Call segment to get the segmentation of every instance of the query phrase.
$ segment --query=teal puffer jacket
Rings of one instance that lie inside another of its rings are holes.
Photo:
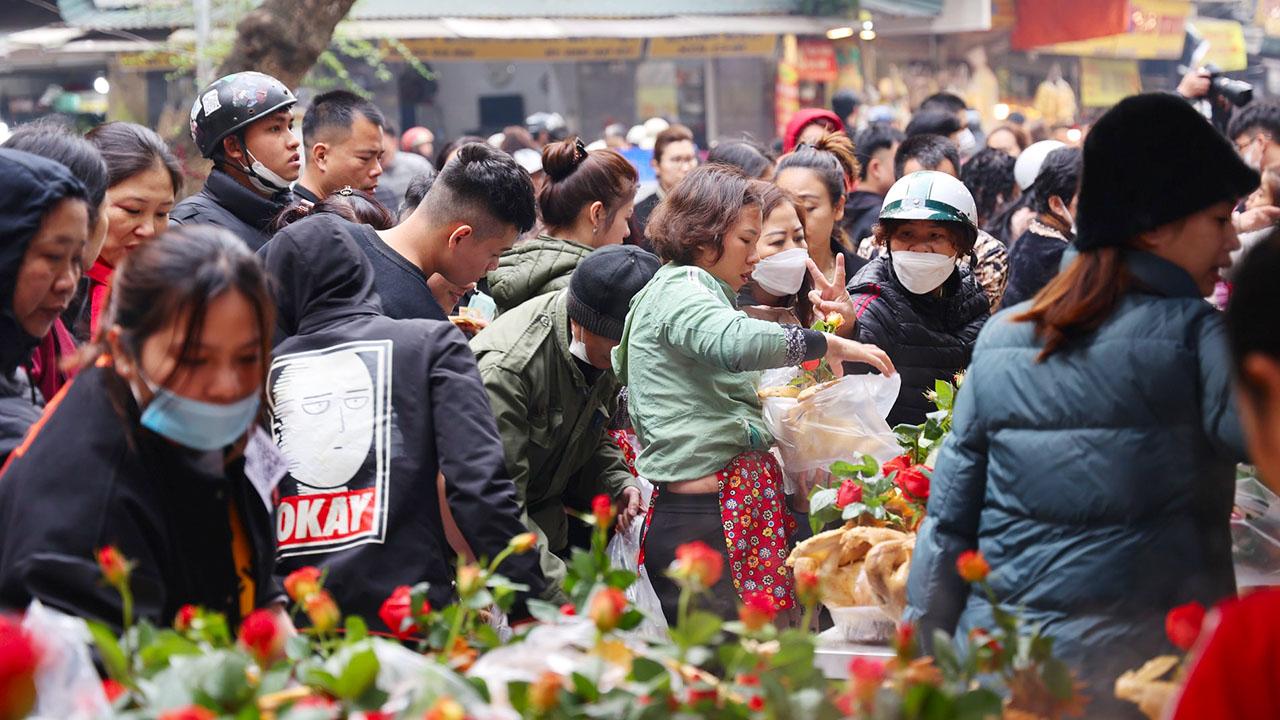
[[[981,332],[955,410],[954,429],[939,455],[926,517],[919,534],[909,580],[907,619],[916,622],[926,639],[938,628],[963,640],[975,626],[993,627],[989,604],[959,579],[954,564],[961,551],[979,549],[993,568],[990,581],[1000,603],[1024,608],[1027,619],[1055,638],[1055,649],[1090,686],[1089,717],[1129,717],[1131,708],[1111,699],[1115,676],[1173,648],[1165,638],[1164,616],[1171,607],[1194,600],[1209,605],[1235,593],[1229,526],[1236,464],[1246,456],[1230,385],[1230,363],[1222,318],[1201,296],[1187,272],[1153,255],[1131,251],[1125,256],[1138,288],[1124,295],[1113,315],[1097,330],[1039,363],[1040,344],[1029,323],[1012,321],[1025,304],[1000,313]]]

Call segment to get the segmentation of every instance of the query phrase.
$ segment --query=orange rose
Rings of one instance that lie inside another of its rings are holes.
[[[605,587],[595,593],[589,602],[588,616],[596,625],[601,632],[607,632],[617,627],[627,606],[627,600],[622,591],[612,587]]]
[[[990,568],[982,553],[971,550],[961,553],[956,562],[957,569],[962,579],[969,583],[976,583],[985,581],[990,573]]]
[[[313,627],[320,632],[328,632],[336,628],[341,619],[341,614],[338,607],[332,597],[328,592],[321,590],[307,597],[304,603],[304,609]]]
[[[670,573],[675,579],[691,583],[697,588],[701,589],[713,587],[719,580],[723,570],[723,556],[700,540],[677,546],[674,560]]]
[[[749,631],[757,632],[773,621],[777,614],[777,609],[773,597],[762,591],[749,591],[743,595],[743,604],[739,609],[739,618]]]
[[[794,579],[796,596],[802,605],[807,607],[816,605],[820,599],[820,579],[816,572],[805,570],[796,571]]]
[[[321,571],[313,566],[306,566],[291,572],[284,581],[284,587],[288,596],[296,603],[304,603],[307,598],[321,590]]]
[[[128,581],[128,577],[132,568],[130,564],[123,556],[115,546],[105,546],[97,550],[97,562],[104,579],[110,585],[116,588],[120,588]]]
[[[528,552],[537,546],[537,535],[531,531],[514,536],[509,542],[509,547],[517,554],[522,554]]]
[[[424,720],[462,720],[466,717],[464,708],[455,700],[447,695],[438,699],[427,711],[424,716]]]
[[[529,688],[528,695],[531,706],[539,712],[545,713],[555,708],[559,703],[559,693],[563,686],[563,679],[556,672],[546,671]]]
[[[591,504],[592,512],[597,527],[602,528],[607,528],[614,517],[613,510],[613,505],[609,496],[604,494],[599,494],[594,497]]]

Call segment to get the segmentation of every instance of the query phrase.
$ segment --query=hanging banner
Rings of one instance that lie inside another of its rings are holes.
[[[1129,2],[1125,0],[1093,0],[1089,2],[1066,2],[1062,0],[1015,0],[1016,23],[1011,38],[1013,49],[1026,50],[1046,45],[1125,33],[1129,27]],[[993,6],[993,26],[995,10]]]
[[[718,35],[711,36],[680,38],[654,38],[649,41],[648,57],[656,59],[672,59],[694,57],[736,57],[773,56],[777,45],[777,35],[748,36]]]
[[[1178,59],[1183,50],[1185,26],[1191,11],[1190,3],[1185,0],[1131,0],[1130,26],[1128,32],[1076,42],[1061,43],[1036,47],[1035,51],[1049,54],[1091,57],[1138,59]],[[1023,17],[1019,15],[1020,26]]]
[[[824,39],[812,38],[803,38],[798,40],[798,61],[796,69],[800,80],[819,82],[830,82],[836,79],[838,72],[838,68],[835,50],[831,42]]]
[[[422,60],[480,60],[608,61],[613,60],[636,60],[642,57],[643,40],[628,38],[571,38],[547,40],[535,39],[506,39],[502,40],[437,38],[410,38],[401,41],[416,58]]]
[[[781,136],[792,115],[800,109],[799,90],[799,77],[794,66],[783,59],[777,65],[777,77],[775,87],[775,122],[777,135]]]
[[[1081,74],[1080,78],[1081,104],[1086,107],[1110,107],[1129,95],[1140,93],[1142,88],[1138,62],[1134,60],[1091,58],[1081,58]]]
[[[1208,51],[1202,61],[1203,64],[1212,64],[1227,72],[1246,70],[1248,63],[1244,34],[1242,25],[1234,21],[1195,17],[1188,21],[1188,25],[1194,26],[1201,36],[1209,45]]]

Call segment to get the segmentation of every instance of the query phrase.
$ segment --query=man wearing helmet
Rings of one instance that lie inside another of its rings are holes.
[[[191,134],[202,155],[213,161],[214,166],[201,191],[177,204],[169,215],[172,224],[208,223],[232,230],[255,251],[270,237],[270,225],[278,213],[294,199],[289,185],[298,178],[301,165],[300,142],[291,131],[294,120],[292,108],[297,101],[293,93],[276,78],[257,72],[242,72],[226,76],[212,83],[198,95],[191,111]]]
[[[840,311],[855,328],[853,340],[874,344],[885,351],[903,379],[898,398],[886,419],[890,425],[923,423],[934,406],[924,397],[937,380],[949,380],[968,365],[977,335],[990,313],[987,298],[971,270],[959,260],[971,252],[978,237],[975,202],[963,183],[945,172],[921,171],[902,176],[888,191],[874,233],[887,251],[864,267],[849,285],[849,296],[819,305],[821,312]],[[870,366],[846,364],[846,373],[871,372]]]

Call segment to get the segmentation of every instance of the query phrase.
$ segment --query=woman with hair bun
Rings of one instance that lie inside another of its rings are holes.
[[[588,152],[580,139],[574,138],[549,144],[542,149],[542,161],[547,180],[538,195],[538,206],[543,233],[503,254],[498,268],[487,275],[491,293],[501,313],[535,297],[567,287],[570,276],[582,258],[596,248],[623,242],[630,234],[628,221],[632,215],[638,176],[633,166],[617,152],[605,149]]]
[[[828,132],[813,144],[802,144],[780,159],[774,178],[775,184],[799,198],[805,209],[805,234],[810,256],[818,268],[833,285],[843,286],[867,261],[852,251],[849,240],[837,225],[844,215],[846,193],[858,176],[860,167],[855,155],[852,142],[844,132]]]

